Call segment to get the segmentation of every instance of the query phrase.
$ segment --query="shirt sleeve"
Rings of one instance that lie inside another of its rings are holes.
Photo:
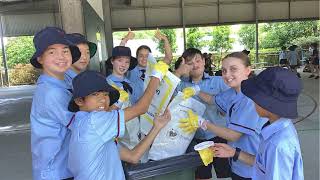
[[[295,150],[293,149],[277,147],[271,147],[273,148],[269,148],[269,150],[266,155],[267,155],[266,164],[266,169],[265,173],[266,177],[265,179],[278,179],[284,180],[301,179],[297,177],[293,177],[294,173],[295,160],[294,155],[295,157]]]
[[[45,97],[45,104],[42,106],[46,107],[45,110],[42,115],[47,116],[49,120],[50,119],[60,123],[64,125],[65,126],[67,126],[71,119],[74,114],[73,112],[68,111],[68,105],[71,99],[71,95],[67,91],[66,89],[66,92],[62,91],[58,91],[54,89],[50,89],[52,90],[49,90]]]
[[[124,111],[122,110],[113,110],[115,111],[108,112],[102,111],[96,112],[92,112],[91,117],[91,123],[94,127],[98,135],[101,136],[102,140],[106,142],[118,137],[122,137],[123,136],[125,132],[125,128]]]
[[[221,92],[216,95],[215,96],[213,99],[213,104],[216,104],[217,107],[220,112],[227,113],[227,111],[228,105],[232,102],[228,101],[230,100],[230,93],[227,91],[223,92]]]
[[[257,132],[259,124],[261,124],[264,122],[259,122],[260,118],[257,113],[255,109],[254,104],[253,102],[246,98],[247,99],[242,99],[240,100],[240,104],[235,104],[235,105],[231,110],[229,109],[228,111],[231,111],[230,123],[228,124],[228,128],[246,134],[251,135],[255,135]],[[229,114],[226,114],[230,116],[230,112],[226,112]]]

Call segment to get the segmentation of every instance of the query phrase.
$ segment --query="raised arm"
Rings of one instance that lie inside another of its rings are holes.
[[[155,36],[159,41],[163,41],[164,42],[164,46],[165,56],[163,61],[167,64],[170,65],[173,58],[172,51],[169,40],[168,40],[167,36],[161,33],[159,29],[158,28],[155,34]]]
[[[127,35],[123,38],[122,39],[120,43],[120,46],[125,46],[128,41],[133,39],[135,36],[134,31],[133,33],[129,27],[128,30],[129,30]]]
[[[145,138],[136,146],[131,150],[125,147],[121,148],[120,152],[120,156],[121,160],[131,163],[135,163],[134,164],[138,163],[140,159],[143,155],[150,147],[157,135],[164,126],[168,123],[171,118],[171,116],[169,110],[166,110],[164,114],[160,116],[155,117],[154,121],[154,125],[151,130]]]

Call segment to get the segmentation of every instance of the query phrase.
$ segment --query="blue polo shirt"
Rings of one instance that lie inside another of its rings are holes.
[[[256,111],[255,106],[253,101],[247,97],[241,92],[237,92],[232,88],[215,96],[215,103],[219,106],[225,106],[227,111],[226,112],[226,116],[227,128],[231,129],[238,132],[242,133],[242,135],[238,141],[234,142],[228,142],[229,145],[240,148],[241,150],[249,153],[253,155],[257,154],[260,141],[259,136],[262,126],[268,121],[264,118],[260,118]],[[247,178],[252,178],[253,167],[246,164],[240,161],[233,162],[235,161],[230,160],[232,172],[238,175]],[[235,97],[230,98],[230,94],[235,94]],[[225,99],[229,99],[228,103],[225,102]]]
[[[260,136],[261,140],[258,153],[256,156],[256,161],[254,167],[253,180],[265,180],[269,179],[280,180],[304,180],[303,167],[303,162],[297,133],[291,119],[281,118],[271,124],[263,128]]]
[[[142,75],[142,70],[146,70],[147,69],[139,66],[136,66],[135,68],[128,72],[127,77],[128,78],[130,82],[134,82],[133,85],[133,91],[132,104],[136,104],[138,101],[142,96],[144,92],[144,81],[140,78]]]
[[[201,91],[211,95],[215,95],[228,89],[230,87],[226,85],[223,80],[221,76],[210,76],[206,73],[205,72],[201,80],[197,82],[198,83],[193,82],[191,78],[182,78],[182,80],[178,86],[177,85],[176,91],[182,91],[184,88],[193,86],[197,85],[199,86]],[[210,121],[215,124],[225,127],[226,121],[225,123],[225,118],[220,114],[215,104],[211,105],[208,104],[201,100],[202,99],[198,96],[197,96],[192,97],[203,103],[206,107],[206,109],[204,113],[203,118]],[[195,138],[205,140],[210,139],[216,136],[213,132],[209,131],[205,131],[200,128],[199,128],[195,134]]]
[[[132,87],[133,91],[132,91],[133,93],[128,92],[129,94],[129,99],[132,104],[133,100],[133,97],[135,92],[134,89],[135,88],[131,82],[130,80],[125,77],[121,78],[116,76],[112,74],[110,75],[105,79],[107,80],[108,84],[113,85],[113,84],[122,89],[124,89],[123,86],[123,84],[121,82],[125,81],[126,82]]]
[[[66,71],[64,76],[64,80],[68,87],[68,89],[73,89],[72,82],[73,78],[77,76],[77,73],[73,70],[71,68]]]
[[[69,112],[67,108],[72,95],[67,89],[68,88],[64,81],[52,77],[45,74],[42,74],[38,79],[36,89],[33,98],[30,117],[31,123],[31,143],[32,161],[33,179],[37,180],[44,179],[48,179],[53,180],[73,177],[67,167],[68,150],[70,137],[70,132],[66,127],[74,113]]]
[[[110,112],[102,111],[85,112],[81,111],[77,112],[74,119],[69,128],[71,129],[72,133],[70,142],[68,167],[69,167],[76,180],[124,180],[125,178],[119,154],[118,148],[114,140],[116,137],[120,137],[124,135],[125,129],[124,111],[120,110],[115,110]]]

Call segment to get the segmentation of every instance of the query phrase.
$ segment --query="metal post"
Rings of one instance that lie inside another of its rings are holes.
[[[9,81],[9,77],[7,63],[7,59],[5,51],[5,47],[3,39],[3,34],[4,36],[3,29],[2,16],[0,16],[0,32],[2,52],[2,57],[3,63],[5,70],[5,83],[3,84],[7,84],[8,87],[10,85]],[[0,71],[1,73],[3,72],[1,71]]]
[[[258,19],[258,0],[256,0],[255,7],[255,21],[256,31],[255,42],[256,46],[255,63],[258,63],[259,61],[259,44],[258,39],[259,35],[258,37],[259,32],[258,25],[259,24]]]
[[[184,0],[181,0],[181,15],[183,30],[183,34],[184,48],[184,52],[186,49],[186,38],[185,25],[184,10]]]

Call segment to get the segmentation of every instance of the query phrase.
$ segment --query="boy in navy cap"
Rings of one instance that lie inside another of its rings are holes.
[[[262,180],[266,179],[270,180],[274,179],[279,180],[304,180],[303,169],[303,164],[298,136],[291,119],[297,118],[297,100],[302,88],[301,82],[295,74],[286,69],[279,67],[273,67],[265,70],[255,77],[242,82],[241,91],[255,102],[256,110],[259,116],[268,118],[268,122],[263,126],[260,136],[261,141],[259,147],[256,157],[248,153],[241,151],[237,151],[233,148],[225,144],[215,144],[214,149],[216,157],[232,157],[240,160],[247,164],[254,166],[253,180]]]
[[[120,95],[119,92],[107,83],[103,75],[93,71],[85,71],[76,76],[73,80],[73,98],[70,102],[69,107],[69,111],[76,112],[74,120],[69,125],[72,132],[72,136],[70,142],[68,166],[76,179],[95,180],[121,180],[125,179],[119,155],[118,148],[113,139],[123,136],[125,132],[125,122],[131,120],[147,111],[153,96],[161,81],[168,69],[168,65],[162,62],[158,62],[154,67],[151,79],[144,94],[138,102],[133,106],[120,110],[104,111],[117,101]],[[130,158],[122,156],[124,160],[130,161]],[[140,156],[136,160],[142,156],[143,152],[139,152]],[[146,145],[142,150],[147,148]],[[146,142],[150,145],[151,142]]]
[[[61,29],[54,27],[46,27],[35,35],[33,40],[36,51],[30,61],[31,64],[36,68],[43,69],[43,74],[37,79],[37,87],[34,94],[33,99],[30,117],[31,123],[31,145],[32,159],[33,179],[39,180],[46,179],[64,179],[72,177],[71,173],[67,168],[67,163],[68,149],[70,137],[70,133],[66,126],[74,113],[68,111],[68,104],[72,96],[72,94],[66,89],[68,88],[64,81],[64,73],[70,68],[71,64],[77,61],[80,56],[80,52],[78,48],[65,38],[65,32]]]
[[[69,87],[69,89],[72,89],[72,79],[78,74],[86,69],[89,63],[89,61],[96,53],[97,49],[97,45],[94,43],[87,40],[82,34],[78,33],[73,33],[71,34],[66,34],[66,38],[78,47],[81,53],[81,56],[79,60],[73,64],[71,66],[67,71],[65,74],[65,81]]]

